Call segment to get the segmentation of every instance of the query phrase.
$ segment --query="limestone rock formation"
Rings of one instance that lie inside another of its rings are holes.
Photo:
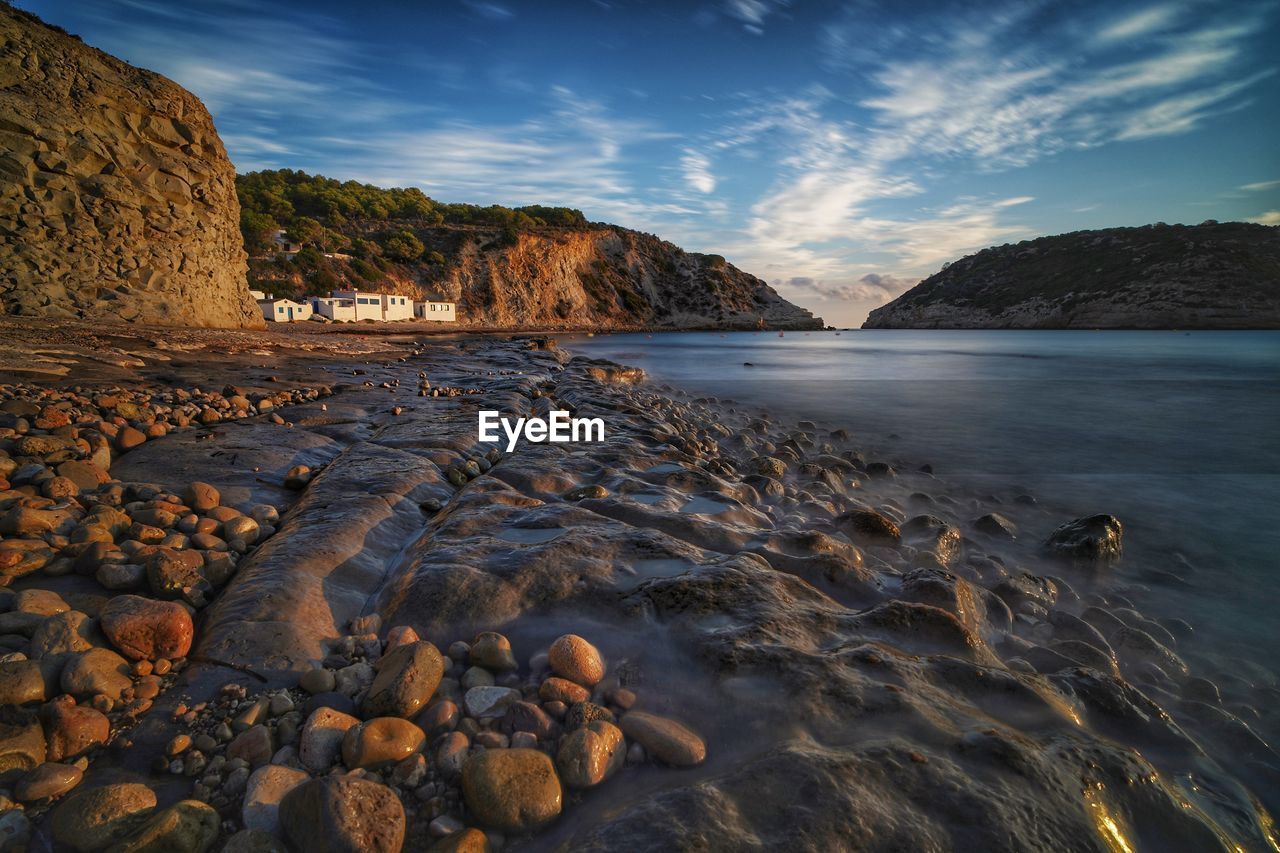
[[[956,261],[891,302],[871,312],[863,328],[1131,328],[1136,329],[1203,328],[1280,328],[1280,228],[1246,223],[1208,222],[1196,226],[1164,225],[1075,232],[991,248]]]
[[[248,292],[234,171],[206,109],[194,95],[160,75],[128,65],[7,4],[0,4],[0,300],[6,313],[216,327],[260,327],[264,324]]]

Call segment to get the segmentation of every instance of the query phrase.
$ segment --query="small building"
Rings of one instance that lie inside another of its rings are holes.
[[[259,290],[250,289],[250,296],[256,301],[262,301],[271,298],[271,295]]]
[[[354,322],[357,316],[356,311],[356,302],[352,299],[332,297],[313,297],[310,301],[313,312],[336,322]]]
[[[412,300],[408,297],[390,294],[352,290],[336,290],[331,292],[331,297],[355,301],[356,320],[396,321],[413,319],[414,309]]]
[[[393,321],[412,320],[414,316],[414,301],[408,297],[391,294],[383,294],[382,299],[383,317],[384,321]]]
[[[414,314],[417,319],[428,321],[449,322],[456,321],[456,304],[452,302],[428,300],[414,302]]]
[[[257,301],[265,320],[276,322],[292,322],[311,319],[313,310],[310,304],[285,298],[268,298]]]
[[[288,255],[293,255],[299,252],[302,248],[301,244],[290,242],[287,237],[287,232],[283,229],[278,229],[272,236],[272,240],[277,248],[277,253]]]

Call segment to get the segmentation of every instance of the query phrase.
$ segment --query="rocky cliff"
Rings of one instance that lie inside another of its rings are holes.
[[[398,293],[420,299],[435,295],[458,303],[460,325],[489,328],[556,329],[823,328],[821,319],[781,298],[770,286],[718,256],[690,253],[655,236],[607,224],[589,223],[577,209],[535,206],[513,209],[436,202],[415,189],[387,189],[282,170],[239,176],[245,238],[253,248],[250,275],[255,287],[280,295],[322,294],[339,287]],[[274,240],[281,226],[302,251],[283,253]]]
[[[1207,222],[1197,226],[1163,225],[1076,232],[987,249],[957,261],[884,306],[871,312],[863,328],[1280,328],[1280,228],[1242,223]]]
[[[207,110],[195,96],[165,78],[109,56],[7,4],[0,4],[0,302],[7,313],[200,326],[259,327],[263,321],[247,291],[234,172]]]

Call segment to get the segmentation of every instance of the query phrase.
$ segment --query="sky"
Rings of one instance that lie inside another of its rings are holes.
[[[593,219],[651,232],[690,250],[721,254],[836,326],[859,325],[866,313],[957,258],[985,247],[1081,229],[1214,219],[1280,224],[1280,0],[1076,0],[1072,2],[869,2],[865,0],[535,0],[367,0],[357,3],[322,0],[16,0],[19,6],[134,64],[161,72],[205,100],[238,171],[285,167],[386,186],[416,186],[443,202],[572,205]]]

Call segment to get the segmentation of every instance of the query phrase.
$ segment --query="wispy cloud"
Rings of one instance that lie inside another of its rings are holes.
[[[715,192],[716,179],[711,170],[711,161],[705,154],[693,149],[686,149],[681,159],[681,165],[686,182],[699,193],[708,194]]]
[[[1240,186],[1239,189],[1248,192],[1260,192],[1280,188],[1280,180],[1265,181],[1247,184]]]
[[[725,0],[723,8],[726,14],[740,22],[744,30],[754,35],[762,35],[764,31],[764,25],[767,18],[790,5],[790,0]]]
[[[1182,9],[1176,4],[1170,3],[1162,5],[1153,6],[1135,13],[1125,15],[1115,20],[1099,32],[1097,39],[1104,43],[1123,41],[1149,35],[1159,31],[1169,25],[1181,15]]]

